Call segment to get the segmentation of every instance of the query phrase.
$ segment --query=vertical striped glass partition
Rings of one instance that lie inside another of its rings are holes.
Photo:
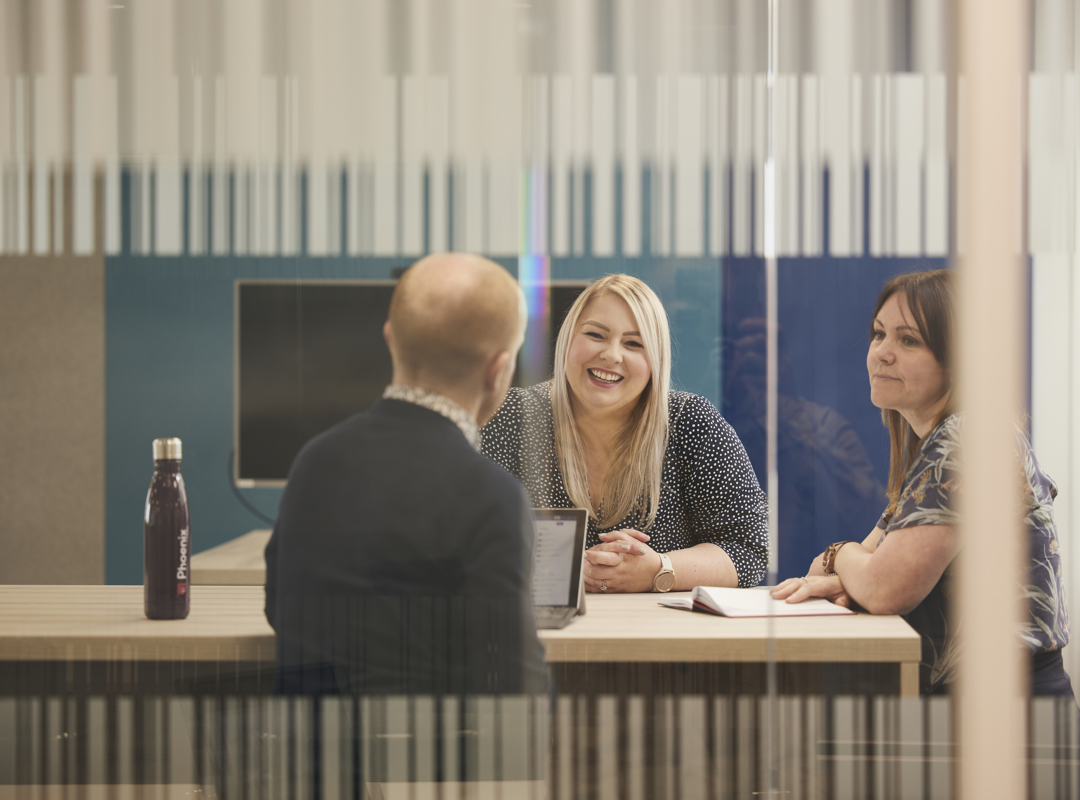
[[[763,699],[751,696],[652,695],[560,697],[552,704],[524,698],[474,698],[464,702],[402,697],[375,699],[240,697],[37,697],[0,700],[0,785],[17,797],[46,798],[77,791],[87,798],[261,797],[460,798],[730,798],[756,796],[765,780]],[[780,698],[780,790],[785,796],[807,800],[822,798],[954,798],[956,750],[951,730],[953,711],[947,698],[913,699],[855,696]],[[1076,708],[1046,698],[1032,704],[1027,776],[1028,796],[1035,800],[1074,796],[1079,782]]]
[[[889,444],[865,377],[868,318],[880,286],[898,272],[950,266],[958,245],[958,9],[950,0],[223,0],[0,0],[0,419],[0,542],[7,542],[0,583],[141,583],[140,516],[150,475],[149,440],[174,433],[184,439],[195,554],[274,524],[281,487],[236,481],[237,285],[390,285],[419,256],[451,249],[486,254],[515,274],[526,292],[530,323],[516,385],[551,378],[551,341],[575,293],[607,272],[637,275],[659,294],[673,330],[673,388],[706,397],[738,434],[763,488],[768,481],[768,373],[775,370],[776,577],[800,576],[831,541],[864,538],[884,510]],[[628,679],[615,661],[559,666],[553,700],[287,699],[273,695],[268,672],[227,678],[203,663],[178,692],[162,662],[0,666],[0,798],[189,796],[254,797],[459,797],[457,782],[508,781],[505,797],[744,797],[774,790],[796,797],[956,797],[954,709],[947,698],[896,698],[900,676],[864,681],[839,643],[812,682],[794,683],[782,663],[770,706],[764,658],[740,665],[674,663]],[[1032,2],[1025,168],[1030,330],[1027,420],[1035,452],[1060,489],[1055,505],[1066,595],[1080,597],[1080,283],[1076,271],[1080,102],[1077,0]],[[1028,708],[1027,786],[1031,798],[1080,794],[1074,710],[1042,700]],[[766,256],[775,255],[775,358],[770,362]],[[774,9],[776,55],[770,93],[769,6]],[[1080,676],[1080,646],[1064,649],[1066,670]]]
[[[360,136],[328,165],[303,153],[288,134],[305,119],[290,78],[266,78],[255,109],[263,122],[257,154],[242,160],[227,153],[226,81],[215,82],[216,96],[192,78],[196,122],[210,133],[171,131],[172,141],[190,138],[195,152],[145,155],[121,150],[118,124],[129,114],[160,114],[158,98],[150,110],[123,107],[117,77],[71,80],[72,112],[89,118],[72,122],[73,153],[30,153],[25,139],[55,125],[44,110],[53,84],[22,75],[4,77],[3,120],[11,135],[4,154],[4,254],[291,255],[391,256],[457,248],[511,255],[517,251],[518,157],[472,159],[446,153],[452,123],[447,76],[380,76],[376,118],[378,146],[355,152]],[[544,244],[554,256],[753,256],[762,254],[764,76],[751,74],[625,76],[590,75],[579,89],[588,101],[576,104],[566,75],[530,76],[545,101],[538,110],[550,127],[550,231]],[[864,76],[781,75],[778,81],[777,203],[783,211],[777,233],[778,254],[785,257],[856,256],[945,257],[949,246],[950,175],[946,76],[902,73]],[[83,141],[102,121],[108,125],[100,157]],[[513,109],[522,105],[522,79],[516,76],[501,107]],[[589,141],[575,143],[571,134],[576,125],[591,131]]]
[[[4,3],[2,23],[6,57],[0,68],[0,165],[3,171],[0,253],[59,253],[396,255],[459,248],[502,254],[518,253],[523,149],[548,173],[551,223],[543,245],[555,256],[761,254],[765,117],[765,15],[747,3],[588,2],[465,3],[455,12],[427,2],[200,3],[86,2],[74,4]],[[778,249],[780,256],[946,256],[950,241],[950,17],[944,2],[819,4],[781,0],[780,69],[776,86]],[[1039,3],[1030,96],[1032,252],[1065,252],[1074,236],[1067,198],[1073,195],[1074,102],[1070,3]]]
[[[545,173],[549,223],[540,246],[553,257],[714,257],[762,255],[766,121],[764,8],[745,3],[503,2],[476,0],[451,9],[428,1],[190,3],[88,1],[76,4],[4,3],[2,10],[7,57],[0,69],[1,252],[11,254],[398,256],[453,249],[517,255],[524,161]],[[927,1],[906,19],[898,2],[819,4],[783,1],[776,97],[777,250],[780,257],[946,256],[950,240],[950,127],[946,4]],[[1046,125],[1070,106],[1051,103],[1032,123]]]
[[[1075,128],[1077,47],[1070,25],[1078,10],[1073,3],[1037,7],[1033,22],[1032,69],[1028,98],[1028,240],[1031,257],[1031,431],[1033,444],[1047,470],[1058,482],[1060,500],[1054,502],[1070,596],[1076,597],[1080,591],[1074,581],[1080,572],[1076,536],[1080,528],[1080,508],[1078,504],[1080,439],[1076,411],[1080,390],[1080,327],[1080,282],[1077,277],[1075,220],[1077,132]],[[1080,647],[1064,650],[1067,671],[1072,675],[1080,675]]]

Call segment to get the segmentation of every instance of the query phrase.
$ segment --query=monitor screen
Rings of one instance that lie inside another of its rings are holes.
[[[345,418],[372,405],[392,378],[390,357],[382,333],[395,281],[238,281],[236,285],[236,364],[235,477],[238,485],[283,483],[297,453],[306,441]]]
[[[234,481],[241,487],[283,485],[294,457],[309,439],[351,415],[372,406],[391,380],[391,361],[382,333],[396,280],[240,280],[235,287]],[[557,331],[575,298],[588,282],[553,282],[551,289],[551,326],[546,362],[549,373]]]

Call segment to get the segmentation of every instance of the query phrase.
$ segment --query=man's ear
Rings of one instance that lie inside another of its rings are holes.
[[[504,380],[503,374],[510,366],[510,353],[504,350],[499,352],[489,359],[484,376],[484,387],[486,391],[496,391],[502,388],[501,384]]]
[[[384,323],[383,330],[383,336],[388,348],[392,353],[394,349],[392,329],[389,319]]]

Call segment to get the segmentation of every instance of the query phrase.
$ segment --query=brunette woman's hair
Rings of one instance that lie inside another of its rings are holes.
[[[949,392],[952,361],[952,336],[954,309],[955,275],[947,269],[902,274],[894,277],[883,288],[873,309],[869,334],[871,340],[874,335],[874,322],[883,306],[894,294],[903,293],[922,339],[946,374],[946,392]],[[882,409],[882,419],[890,437],[890,463],[888,485],[889,513],[895,511],[906,472],[914,460],[922,441],[899,412],[892,409]],[[934,427],[952,412],[951,403],[946,403]]]

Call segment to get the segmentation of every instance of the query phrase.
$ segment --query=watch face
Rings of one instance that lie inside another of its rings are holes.
[[[666,572],[656,576],[655,587],[657,591],[666,592],[672,588],[675,582],[675,577],[673,573]]]

